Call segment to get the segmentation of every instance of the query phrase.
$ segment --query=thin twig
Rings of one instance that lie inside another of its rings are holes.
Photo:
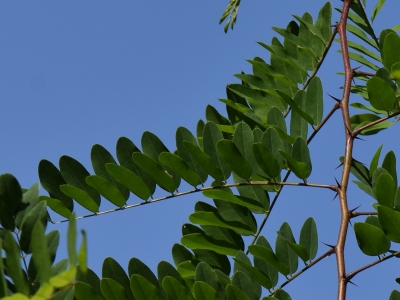
[[[398,251],[390,255],[386,256],[381,259],[375,261],[356,270],[346,275],[347,282],[348,281],[350,280],[359,273],[367,269],[380,263],[396,256],[400,255],[400,251]]]
[[[335,253],[335,249],[333,248],[331,248],[331,249],[309,264],[307,266],[296,273],[281,285],[270,293],[270,296],[274,295],[277,291],[281,289],[285,286],[291,282],[296,278],[302,274],[307,270],[315,265],[323,259],[330,256],[330,255]]]
[[[364,130],[382,122],[396,116],[400,114],[400,111],[397,112],[392,114],[390,114],[388,115],[370,123],[361,127],[356,130],[355,129],[352,133],[352,136],[355,137],[359,134]]]
[[[368,215],[368,216],[373,215],[377,215],[377,212],[375,211],[373,212],[351,212],[350,214],[350,218],[354,218],[359,216]]]
[[[268,185],[291,186],[299,186],[329,189],[335,191],[338,189],[335,185],[320,184],[299,182],[291,182],[257,181],[249,181],[251,182],[236,183],[228,184],[217,186],[204,187],[197,189],[178,193],[150,200],[145,202],[137,203],[104,211],[82,216],[76,218],[76,220],[97,216],[115,212],[157,202],[186,195],[199,192],[203,192],[209,190],[213,190],[227,188],[243,186],[262,185]],[[70,221],[66,219],[51,223],[58,224]]]

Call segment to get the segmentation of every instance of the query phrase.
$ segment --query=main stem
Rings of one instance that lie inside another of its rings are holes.
[[[340,21],[338,25],[338,32],[340,36],[340,42],[342,53],[345,75],[345,79],[343,92],[343,96],[340,103],[340,108],[342,112],[345,134],[345,152],[343,166],[342,177],[339,189],[340,208],[341,214],[341,219],[338,240],[335,249],[337,265],[338,279],[338,300],[344,300],[346,297],[346,293],[348,280],[346,276],[344,251],[350,217],[347,199],[347,191],[351,166],[354,139],[351,132],[350,116],[349,111],[349,100],[351,83],[353,76],[353,70],[351,69],[349,55],[346,32],[346,27],[349,10],[352,0],[344,0],[344,4]]]

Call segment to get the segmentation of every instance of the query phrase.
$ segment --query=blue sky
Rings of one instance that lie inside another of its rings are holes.
[[[225,85],[236,82],[233,74],[252,71],[246,60],[258,55],[268,60],[269,54],[256,41],[269,43],[274,33],[271,26],[284,27],[292,18],[291,14],[301,15],[307,10],[315,17],[324,2],[310,0],[242,1],[236,27],[226,35],[218,21],[228,1],[147,1],[0,1],[0,94],[2,105],[0,112],[0,173],[13,173],[25,188],[38,182],[37,167],[40,159],[47,159],[57,165],[59,157],[65,154],[76,158],[91,172],[90,149],[95,144],[101,144],[114,154],[117,138],[126,136],[139,145],[142,133],[147,130],[159,136],[171,151],[175,150],[175,131],[178,126],[184,126],[194,132],[197,121],[205,118],[205,106],[210,103],[224,113],[224,106],[216,99],[225,97]],[[130,257],[137,257],[155,270],[159,260],[171,261],[171,246],[180,240],[182,225],[193,210],[195,202],[202,199],[200,193],[103,216],[79,221],[77,225],[87,231],[89,242],[89,266],[100,275],[102,261],[108,256],[114,257],[126,269]],[[335,245],[339,223],[339,205],[330,192],[306,189],[286,188],[263,234],[273,243],[280,225],[286,221],[292,226],[296,239],[304,221],[312,215],[317,221],[320,241]],[[308,181],[322,183],[334,183],[334,176],[340,179],[340,170],[335,170],[344,147],[343,129],[338,112],[309,147],[313,156],[313,173]],[[287,291],[296,299],[330,299],[336,297],[336,261],[332,255],[287,286]],[[391,260],[353,278],[358,287],[349,285],[348,299],[387,299],[391,290],[398,287],[394,279],[399,276],[397,261]],[[396,125],[377,137],[367,137],[365,142],[356,142],[355,157],[368,165],[378,146],[385,140],[383,152],[399,149]],[[341,76],[335,74],[342,70],[340,56],[333,50],[319,74],[323,80],[326,113],[334,103],[325,93],[340,97]],[[347,249],[348,272],[376,259],[363,256],[355,243],[354,233],[350,228]],[[388,1],[376,20],[378,29],[394,27],[398,23],[396,1]],[[353,187],[349,190],[351,208],[362,204],[361,210],[370,212],[372,199]],[[61,230],[62,235],[58,259],[65,258],[65,225],[49,225],[48,230]],[[130,195],[129,204],[141,201]],[[326,251],[325,245],[320,244],[319,255]],[[103,201],[102,210],[113,207]],[[86,213],[85,209],[77,209],[78,216]],[[376,1],[368,1],[369,11]],[[333,6],[341,6],[341,1],[334,1]],[[332,20],[339,19],[336,12]]]

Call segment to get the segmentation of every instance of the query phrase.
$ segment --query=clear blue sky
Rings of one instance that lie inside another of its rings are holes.
[[[273,35],[272,26],[285,27],[294,14],[300,15],[307,10],[315,17],[324,2],[312,0],[242,1],[237,24],[234,30],[225,35],[218,21],[228,1],[162,1],[150,0],[146,1],[0,1],[0,95],[1,99],[0,120],[0,173],[13,173],[25,188],[38,181],[37,168],[40,159],[48,159],[57,165],[60,156],[65,154],[80,160],[91,172],[90,149],[95,143],[101,144],[114,154],[116,141],[121,136],[126,136],[139,145],[142,132],[148,130],[159,136],[171,151],[175,149],[175,131],[178,126],[184,126],[194,131],[198,120],[205,117],[205,107],[209,103],[223,112],[225,107],[216,99],[225,97],[225,85],[238,81],[231,75],[242,72],[250,72],[250,65],[244,60],[259,56],[268,59],[269,55],[256,41],[270,42]],[[89,267],[100,275],[102,261],[108,256],[114,257],[126,269],[130,257],[138,257],[154,270],[160,260],[171,261],[171,246],[181,238],[181,226],[193,210],[195,202],[203,198],[198,194],[99,217],[78,221],[78,227],[87,230],[89,242]],[[274,244],[276,232],[284,221],[289,222],[298,238],[301,224],[311,215],[316,219],[320,240],[329,244],[335,244],[337,237],[339,206],[332,193],[318,190],[286,188],[263,234]],[[308,181],[322,183],[334,183],[334,176],[340,179],[340,170],[335,170],[344,147],[343,130],[338,113],[315,140],[310,147],[313,157],[313,173]],[[287,291],[296,299],[336,299],[336,260],[332,255],[287,286]],[[348,299],[387,299],[390,291],[398,286],[393,280],[400,275],[397,260],[390,260],[355,277],[354,282],[358,287],[349,285]],[[355,157],[368,163],[382,140],[386,138],[383,154],[392,149],[399,154],[398,129],[398,124],[377,137],[367,137],[365,142],[356,142]],[[340,97],[341,76],[334,74],[342,70],[341,59],[333,50],[320,73],[324,86],[326,112],[334,104],[325,93]],[[356,245],[354,233],[350,228],[346,255],[349,272],[377,258],[364,256]],[[398,2],[391,0],[385,6],[376,21],[379,29],[393,27],[398,23]],[[361,205],[360,210],[371,211],[372,198],[352,187],[350,191],[350,207]],[[62,235],[58,260],[65,257],[65,225],[49,225],[48,230],[61,230]],[[326,246],[319,244],[319,255],[326,251]],[[140,201],[132,195],[127,204]],[[377,2],[368,0],[369,10]],[[112,208],[104,202],[100,210]],[[88,213],[83,209],[77,209],[78,215]],[[342,1],[334,1],[333,6],[340,6]],[[400,249],[399,245],[393,243],[393,249]],[[333,20],[339,19],[335,12]]]

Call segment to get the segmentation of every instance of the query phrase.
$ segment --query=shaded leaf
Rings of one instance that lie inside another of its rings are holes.
[[[147,280],[147,279],[140,275],[136,274],[135,274],[131,276],[130,281],[130,287],[135,299],[140,300],[147,300],[149,299],[160,300],[164,299],[159,295],[157,288]]]
[[[387,238],[392,241],[398,243],[400,242],[400,212],[398,212],[390,208],[383,206],[379,205],[377,208],[379,221]]]
[[[249,179],[252,174],[252,167],[233,142],[229,140],[221,140],[217,142],[217,148],[219,155],[223,158],[225,162],[236,174],[244,179]]]
[[[358,244],[363,253],[367,255],[374,256],[382,254],[388,251],[390,247],[390,243],[381,229],[375,226],[366,223],[356,222],[354,225],[354,229],[356,236]]]

